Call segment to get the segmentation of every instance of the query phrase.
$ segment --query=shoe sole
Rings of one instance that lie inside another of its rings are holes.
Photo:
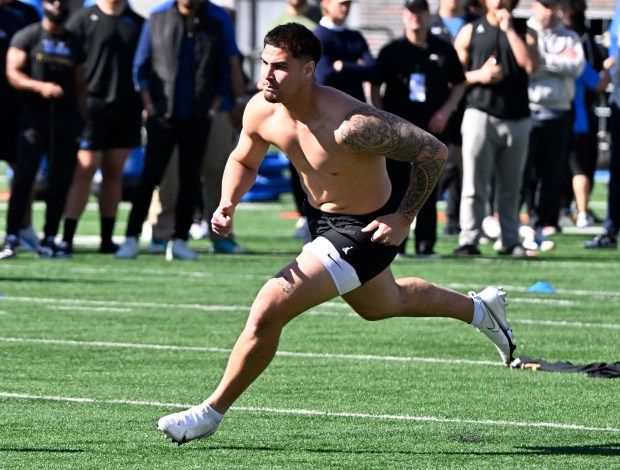
[[[165,438],[170,440],[180,446],[186,443],[207,438],[213,435],[217,430],[219,426],[212,430],[202,435],[189,440],[185,438],[187,431],[182,436],[181,440],[178,440],[171,435],[164,429],[162,429],[158,424],[157,429],[163,433]]]

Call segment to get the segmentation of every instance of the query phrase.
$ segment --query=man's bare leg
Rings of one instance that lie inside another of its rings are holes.
[[[111,149],[106,151],[105,156],[101,163],[102,176],[101,189],[99,200],[100,211],[101,217],[116,218],[118,207],[122,197],[122,175],[124,166],[131,149],[127,148]]]
[[[503,362],[508,366],[513,360],[512,354],[516,348],[511,327],[505,315],[505,293],[502,288],[491,286],[478,293],[472,293],[468,296],[414,277],[395,280],[389,268],[363,286],[342,296],[359,315],[368,320],[378,320],[395,317],[447,317],[470,323],[487,336],[495,345]]]
[[[411,277],[396,280],[389,268],[363,286],[344,295],[343,298],[359,315],[368,320],[378,320],[395,317],[449,317],[469,323],[473,320],[474,309],[472,298],[446,288],[428,282],[419,278]]]
[[[330,275],[317,258],[309,252],[303,252],[298,259],[265,284],[253,304],[245,328],[234,347],[223,377],[218,387],[202,404],[185,411],[163,417],[158,424],[159,429],[178,444],[209,436],[217,430],[224,414],[244,391],[254,382],[270,363],[276,353],[282,328],[291,320],[303,312],[338,295],[337,290]],[[476,301],[484,324],[491,315],[489,308],[483,305],[484,299],[475,299],[417,278],[410,278],[395,280],[390,270],[386,270],[365,285],[341,296],[366,320],[379,320],[398,316],[417,317],[448,317],[471,323],[476,315]],[[491,334],[486,331],[487,326],[481,324],[487,334],[498,346],[495,337],[506,340],[505,335],[497,326],[497,322],[491,320],[494,330]],[[503,298],[497,299],[497,291],[491,291],[488,296],[492,302],[501,302],[500,309],[503,316]]]
[[[130,148],[108,149],[101,163],[102,178],[99,198],[100,220],[100,227],[101,242],[99,251],[102,253],[115,253],[119,247],[113,243],[112,239],[118,207],[122,197],[122,175],[125,162],[131,150]]]
[[[169,415],[159,420],[158,426],[166,435],[179,444],[211,435],[218,427],[223,415],[243,392],[255,381],[271,362],[276,353],[282,328],[291,320],[306,310],[338,296],[338,292],[328,271],[314,255],[308,252],[302,252],[295,262],[291,263],[265,284],[254,301],[245,327],[233,349],[226,370],[218,387],[203,404],[186,411]]]

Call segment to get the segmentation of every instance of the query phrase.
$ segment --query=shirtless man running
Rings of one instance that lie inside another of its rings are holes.
[[[253,303],[246,326],[233,348],[225,373],[217,389],[201,405],[159,419],[158,429],[178,444],[213,435],[225,414],[235,401],[266,368],[275,355],[282,328],[300,313],[340,295],[364,320],[379,320],[394,317],[448,317],[471,323],[494,342],[504,363],[510,364],[515,347],[510,327],[505,314],[505,292],[499,287],[488,287],[479,294],[464,295],[413,277],[395,280],[389,266],[418,211],[431,192],[445,164],[447,148],[434,137],[404,120],[360,102],[334,89],[316,84],[312,77],[321,52],[319,40],[300,24],[289,23],[273,29],[265,36],[261,74],[263,90],[247,104],[239,143],[230,156],[224,173],[221,202],[212,219],[213,231],[225,237],[231,230],[235,208],[252,185],[270,144],[276,145],[288,156],[298,171],[307,196],[306,214],[313,240],[298,257],[264,285]],[[384,158],[413,162],[410,185],[402,201],[393,200]]]

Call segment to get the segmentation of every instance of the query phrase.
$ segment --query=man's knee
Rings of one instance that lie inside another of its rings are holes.
[[[282,317],[279,313],[279,309],[274,302],[266,298],[262,298],[259,296],[252,305],[245,329],[249,332],[256,336],[268,334],[272,332],[281,330],[285,323]]]

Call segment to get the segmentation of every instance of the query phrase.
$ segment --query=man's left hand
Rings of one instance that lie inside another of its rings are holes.
[[[361,230],[364,232],[374,232],[371,237],[372,241],[385,245],[398,246],[406,239],[409,233],[411,222],[399,213],[394,213],[378,217]]]

